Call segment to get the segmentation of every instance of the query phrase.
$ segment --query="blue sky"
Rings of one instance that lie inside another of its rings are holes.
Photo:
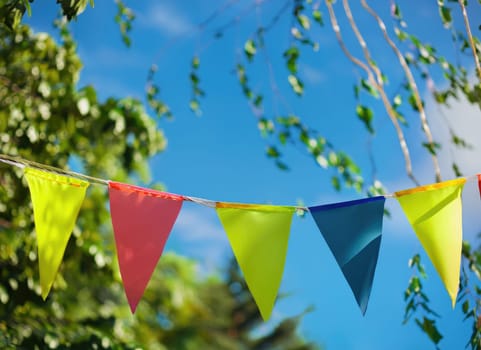
[[[170,192],[216,200],[294,205],[300,199],[308,206],[359,198],[359,194],[347,189],[337,194],[330,186],[328,174],[301,152],[292,148],[282,149],[291,170],[281,173],[263,153],[267,142],[259,136],[255,119],[242,95],[233,70],[244,43],[258,23],[267,23],[284,2],[260,1],[257,7],[250,1],[199,1],[181,2],[153,0],[130,4],[138,16],[132,32],[132,48],[125,48],[113,19],[115,12],[113,1],[97,1],[94,9],[89,8],[71,25],[84,65],[79,85],[94,84],[102,97],[131,95],[143,99],[147,70],[153,62],[159,66],[157,77],[164,97],[176,115],[174,121],[160,120],[159,124],[168,139],[168,148],[151,161],[153,180],[163,182]],[[433,307],[443,316],[438,322],[445,337],[441,343],[442,349],[461,349],[466,343],[471,329],[462,321],[460,306],[451,311],[449,297],[395,200],[389,198],[386,203],[392,212],[392,218],[384,220],[383,239],[367,315],[362,316],[337,264],[311,218],[294,218],[281,292],[292,294],[276,304],[273,315],[273,323],[284,316],[297,314],[312,304],[316,309],[305,317],[301,327],[305,335],[330,349],[387,349],[430,348],[430,342],[414,323],[402,326],[404,309],[403,292],[411,275],[406,262],[414,253],[421,252],[430,278],[424,283]],[[306,85],[305,97],[299,98],[289,91],[281,54],[290,42],[289,21],[280,20],[277,28],[266,35],[267,51],[285,102],[272,96],[266,58],[260,53],[249,67],[252,86],[266,92],[267,112],[297,113],[339,148],[348,152],[363,169],[367,181],[372,180],[368,148],[370,141],[378,176],[391,192],[414,186],[405,176],[402,156],[392,127],[379,101],[363,96],[362,102],[374,106],[376,135],[371,138],[354,114],[353,84],[363,73],[352,66],[339,49],[330,25],[326,8],[321,5],[326,27],[312,32],[320,45],[319,52],[306,53],[300,66],[300,75]],[[197,258],[202,271],[221,268],[231,254],[227,240],[214,210],[186,202],[168,242],[167,249]],[[475,146],[474,151],[464,152],[443,148],[440,157],[444,179],[453,178],[450,163],[454,155],[466,176],[479,172],[480,141],[475,132],[481,127],[481,113],[461,101],[442,111],[428,98],[425,86],[419,85],[427,99],[426,109],[436,140],[446,141],[449,135],[440,115],[445,115],[456,130]],[[439,21],[435,2],[404,2],[400,3],[410,29],[451,58],[454,52],[449,37]],[[377,62],[390,76],[390,89],[394,90],[403,75],[394,57],[381,39],[375,24],[356,2],[353,9]],[[434,181],[430,158],[419,145],[423,137],[417,116],[407,111],[410,128],[406,129],[406,138],[414,144],[411,150],[415,174],[424,185]],[[190,90],[188,78],[191,56],[200,53],[201,65],[200,72],[201,86],[208,94],[202,101],[203,116],[196,117],[188,109]],[[475,184],[468,183],[463,194],[465,237],[473,239],[481,227],[478,214],[481,209]],[[40,4],[36,1],[30,22],[35,30],[52,32],[51,21],[57,11],[54,4]],[[222,40],[212,40],[212,31],[240,14],[242,18],[226,32]],[[215,10],[227,4],[232,4],[202,32],[197,25]],[[340,21],[347,42],[357,56],[361,53],[344,21]],[[389,7],[387,3],[377,8],[389,25]],[[471,58],[462,56],[460,60],[467,68],[472,67]],[[480,6],[475,6],[471,18],[480,18]],[[455,16],[456,23],[461,24],[459,16]],[[338,1],[338,13],[343,12]]]

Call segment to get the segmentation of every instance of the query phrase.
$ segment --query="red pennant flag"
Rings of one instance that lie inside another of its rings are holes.
[[[110,207],[120,271],[125,291],[132,313],[134,313],[161,255],[168,237],[180,211],[183,201],[182,196],[152,190],[116,182],[109,182],[109,189]]]

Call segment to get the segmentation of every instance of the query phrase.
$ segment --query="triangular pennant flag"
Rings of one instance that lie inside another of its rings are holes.
[[[161,255],[171,230],[177,218],[183,202],[184,197],[116,182],[109,182],[109,191],[110,207],[120,271],[125,291],[132,313],[134,313]]]
[[[83,180],[26,167],[25,173],[32,201],[38,249],[39,267],[41,291],[42,299],[46,299],[57,274],[67,243],[72,232],[89,183]]]
[[[466,179],[457,179],[440,183],[397,192],[395,194],[402,208],[420,241],[440,276],[451,298],[453,307],[455,305],[459,284],[462,243],[462,210],[461,193]]]
[[[374,277],[380,247],[384,209],[385,197],[379,196],[370,198],[338,203],[311,207],[309,209],[317,225],[341,269],[354,295],[363,315],[366,311]]]
[[[280,285],[283,273],[292,218],[295,208],[279,206],[224,203],[217,203],[216,210],[228,238],[233,251],[251,293],[260,311],[262,318],[267,321],[270,317]]]

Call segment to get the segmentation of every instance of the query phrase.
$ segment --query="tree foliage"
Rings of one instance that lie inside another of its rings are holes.
[[[296,331],[301,316],[284,320],[275,328],[263,335],[252,335],[262,320],[236,266],[229,267],[223,276],[199,277],[195,262],[173,254],[164,254],[135,316],[131,316],[124,294],[115,257],[106,189],[96,183],[92,185],[84,202],[71,239],[68,244],[60,271],[49,296],[44,303],[40,296],[36,242],[30,197],[20,169],[0,163],[0,347],[8,349],[201,349],[316,349],[315,345],[306,343]],[[150,183],[148,159],[164,149],[166,141],[155,120],[149,116],[141,102],[133,98],[110,98],[100,101],[94,86],[77,87],[82,64],[76,52],[76,47],[64,20],[56,22],[62,42],[58,43],[47,34],[36,34],[27,26],[19,24],[12,26],[0,25],[0,153],[17,156],[63,169],[73,167],[93,176],[127,182],[143,182],[155,188],[161,185]],[[69,1],[61,3],[74,6],[73,12],[81,8]],[[29,3],[17,2],[17,6]]]

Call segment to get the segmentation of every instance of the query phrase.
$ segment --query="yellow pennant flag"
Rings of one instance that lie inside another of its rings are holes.
[[[68,241],[72,231],[89,183],[78,179],[30,168],[25,168],[25,175],[31,195],[33,207],[38,249],[41,291],[42,297],[45,300],[51,288],[58,270]]]
[[[441,278],[450,296],[453,308],[455,304],[459,286],[461,254],[462,246],[462,208],[461,195],[466,179],[458,179],[397,192],[395,194],[409,221]]]
[[[292,218],[295,208],[279,206],[244,204],[217,203],[216,210],[222,224],[230,242],[232,249],[242,271],[248,287],[260,311],[262,318],[267,321],[270,317],[280,285],[283,273]]]

